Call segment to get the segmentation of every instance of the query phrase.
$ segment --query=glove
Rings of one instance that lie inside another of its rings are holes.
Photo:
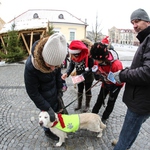
[[[100,80],[100,78],[102,82],[104,79],[104,77],[100,74],[98,74],[94,73],[94,79],[96,80]]]
[[[47,111],[50,117],[50,121],[53,122],[54,122],[56,118],[55,117],[55,113],[51,107],[50,107],[48,111]]]
[[[121,70],[118,71],[113,73],[115,79],[118,84],[122,84],[121,83],[119,75]]]

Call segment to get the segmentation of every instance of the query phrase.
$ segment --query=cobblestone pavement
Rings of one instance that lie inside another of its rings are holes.
[[[107,123],[107,128],[104,130],[102,138],[97,138],[96,136],[97,134],[89,131],[83,130],[78,131],[75,133],[69,133],[65,143],[62,147],[58,148],[54,147],[55,142],[45,136],[42,128],[38,124],[38,115],[40,111],[37,109],[26,93],[25,88],[23,76],[24,68],[24,64],[12,64],[10,65],[5,65],[0,67],[0,150],[112,150],[111,140],[118,137],[124,118],[126,110],[126,107],[122,101],[122,93],[124,89],[122,89],[118,97],[114,110],[109,119]],[[142,127],[139,135],[131,149],[132,150],[150,150],[150,119],[144,123]],[[68,90],[64,94],[63,98],[66,106],[68,104],[76,98],[76,89],[74,88],[70,78],[67,79]],[[93,95],[90,110],[93,106],[97,97],[100,87],[100,82],[92,89]],[[74,112],[74,108],[76,104],[76,101],[67,108],[70,114],[75,113],[80,113],[82,111]],[[101,108],[99,115],[101,115],[104,109],[105,108]],[[83,102],[83,109],[84,107],[84,100]]]

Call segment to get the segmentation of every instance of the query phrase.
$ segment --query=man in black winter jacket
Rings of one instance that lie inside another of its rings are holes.
[[[62,87],[61,70],[60,66],[62,62],[65,58],[67,53],[67,45],[65,37],[61,34],[60,33],[56,33],[48,37],[44,38],[37,41],[33,44],[32,50],[32,54],[29,56],[25,65],[25,69],[24,74],[25,85],[27,93],[33,102],[35,103],[36,107],[42,111],[47,111],[50,115],[50,120],[54,122],[55,118],[54,112],[58,112],[59,110],[59,99],[62,93]],[[50,129],[44,128],[45,134],[49,137],[55,140],[58,140],[58,137],[48,130]]]
[[[114,150],[125,150],[130,148],[137,137],[141,127],[144,122],[149,118],[150,114],[150,20],[148,15],[145,10],[141,9],[138,9],[132,12],[130,19],[134,29],[138,34],[137,35],[138,41],[139,39],[140,44],[136,52],[131,65],[130,68],[127,68],[115,73],[114,74],[115,78],[118,83],[125,82],[125,89],[123,97],[123,101],[127,106],[127,111],[122,129],[120,133],[119,139],[116,146],[115,146]]]

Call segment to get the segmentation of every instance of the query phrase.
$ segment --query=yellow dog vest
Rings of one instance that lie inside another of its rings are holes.
[[[77,114],[68,115],[62,114],[58,114],[58,116],[59,122],[54,122],[54,125],[51,127],[55,126],[56,128],[61,130],[65,132],[74,132],[78,130],[79,128],[79,115]]]

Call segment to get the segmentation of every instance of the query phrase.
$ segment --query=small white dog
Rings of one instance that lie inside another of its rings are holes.
[[[91,113],[73,114],[72,115],[58,114],[55,113],[55,115],[56,121],[52,122],[50,122],[50,118],[49,114],[45,111],[42,111],[39,115],[39,122],[40,126],[48,128],[56,135],[59,137],[59,142],[55,144],[57,145],[55,146],[60,146],[65,142],[65,138],[67,138],[67,132],[74,132],[80,129],[86,129],[90,131],[97,132],[99,133],[97,137],[101,137],[102,136],[102,132],[106,127],[106,126],[101,120],[100,116],[97,114]]]

